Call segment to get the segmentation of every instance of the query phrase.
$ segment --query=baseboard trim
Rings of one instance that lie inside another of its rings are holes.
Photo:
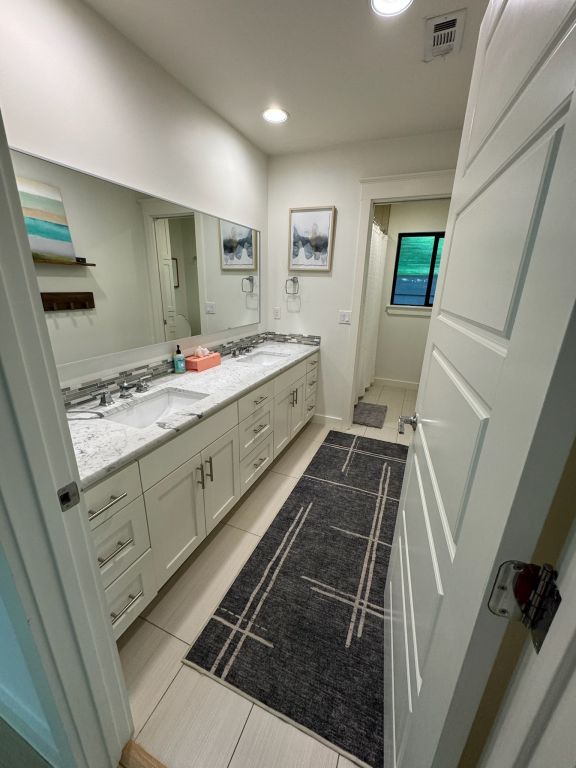
[[[419,382],[407,381],[376,377],[374,380],[374,383],[379,386],[386,386],[397,387],[417,391],[419,387]]]
[[[323,415],[321,414],[314,414],[311,420],[314,423],[321,424],[329,426],[333,429],[338,430],[346,427],[346,423],[342,418]]]

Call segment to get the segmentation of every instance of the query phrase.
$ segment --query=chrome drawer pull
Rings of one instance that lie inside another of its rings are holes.
[[[313,367],[317,366],[318,362],[317,360],[313,361],[310,361],[309,364],[312,368]]]
[[[258,428],[253,429],[253,433],[256,434],[260,433],[260,432],[268,426],[267,424],[262,424],[257,427]]]
[[[110,615],[112,619],[112,625],[114,626],[127,611],[144,595],[143,590],[139,590],[141,591],[135,595],[129,594],[129,602],[117,613],[111,612]]]
[[[314,381],[309,382],[308,386],[310,386],[310,387],[316,384],[317,382],[317,380],[312,380]]]
[[[258,468],[266,461],[267,457],[262,457],[256,462],[255,462],[253,466],[257,469]]]
[[[258,405],[268,398],[268,396],[264,395],[259,398],[253,401],[254,405]]]
[[[207,463],[209,467],[209,471],[206,473],[208,478],[213,482],[214,480],[213,457],[209,457],[209,459],[205,462]]]
[[[315,406],[316,405],[310,405],[312,406],[308,406],[307,411],[309,412],[313,410],[314,410]]]
[[[94,519],[109,509],[117,503],[127,497],[128,493],[125,492],[118,496],[111,496],[109,502],[102,507],[98,511],[89,510],[88,515],[89,522]]]
[[[202,464],[196,469],[200,471],[201,476],[200,480],[197,480],[197,483],[201,485],[202,489],[205,489],[205,474],[204,465]]]
[[[103,567],[112,560],[125,549],[129,546],[134,543],[134,539],[130,537],[130,539],[124,542],[120,541],[117,542],[117,549],[106,558],[98,557],[99,567],[101,568]]]

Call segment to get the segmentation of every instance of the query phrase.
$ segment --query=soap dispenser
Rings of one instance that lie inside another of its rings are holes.
[[[184,356],[180,349],[180,345],[177,345],[176,352],[173,357],[174,365],[174,373],[186,373],[186,365]]]

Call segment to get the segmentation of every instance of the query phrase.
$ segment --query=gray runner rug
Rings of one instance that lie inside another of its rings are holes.
[[[258,703],[368,765],[379,768],[383,765],[384,588],[407,452],[406,446],[331,431],[294,489],[186,657],[185,662],[236,689]]]
[[[387,409],[387,405],[382,405],[360,402],[354,406],[353,423],[371,427],[380,428],[384,425]]]

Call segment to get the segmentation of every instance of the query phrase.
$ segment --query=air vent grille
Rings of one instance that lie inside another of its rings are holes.
[[[437,56],[444,56],[460,50],[461,46],[466,10],[462,9],[451,13],[426,19],[425,34],[425,38],[424,61],[430,61]]]

